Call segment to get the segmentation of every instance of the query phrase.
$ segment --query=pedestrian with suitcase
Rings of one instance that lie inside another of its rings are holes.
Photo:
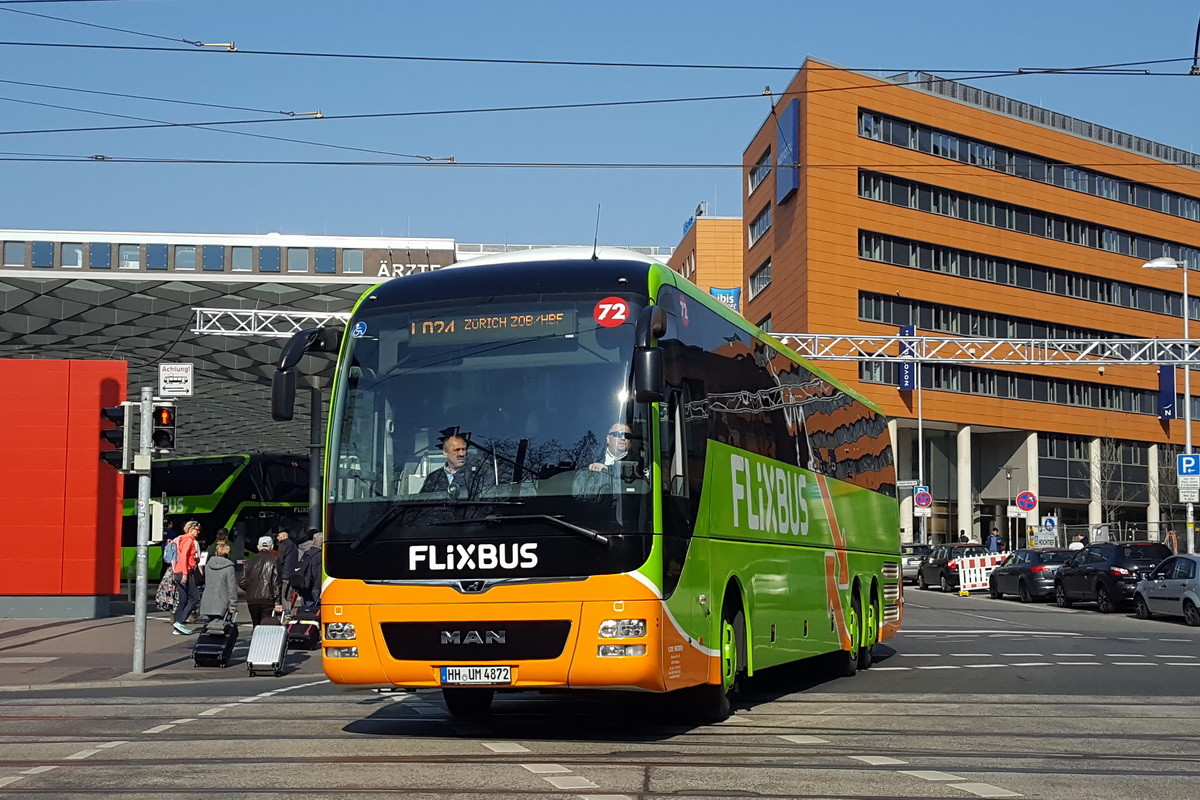
[[[195,667],[227,667],[238,638],[238,630],[236,624],[236,610],[231,605],[224,616],[209,621],[201,627],[192,651]]]
[[[285,589],[281,567],[278,556],[274,551],[271,536],[262,536],[258,541],[258,552],[247,561],[238,582],[245,594],[253,628],[257,628],[265,618],[273,613],[282,614]]]
[[[207,561],[204,567],[204,587],[198,614],[207,621],[223,619],[231,608],[235,608],[238,600],[238,582],[234,562],[229,558],[230,548],[227,542],[219,542],[214,549],[214,553]]]

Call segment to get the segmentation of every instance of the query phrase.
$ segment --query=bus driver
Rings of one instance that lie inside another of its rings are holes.
[[[428,474],[420,490],[421,494],[428,493],[443,492],[462,499],[470,498],[475,491],[471,485],[474,471],[467,463],[467,441],[462,437],[457,435],[447,436],[442,446],[446,461],[445,467]]]
[[[632,428],[624,423],[618,422],[611,425],[606,437],[606,447],[598,459],[577,472],[574,479],[572,491],[575,496],[585,498],[593,498],[618,493],[621,479],[637,473],[636,466],[637,456],[632,447]]]

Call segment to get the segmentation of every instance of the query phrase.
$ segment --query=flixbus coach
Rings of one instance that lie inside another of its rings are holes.
[[[845,675],[871,664],[870,647],[899,630],[902,606],[895,471],[886,420],[877,406],[793,353],[667,268],[631,251],[569,247],[485,259],[376,285],[361,298],[344,328],[302,330],[285,347],[275,374],[271,410],[276,419],[292,418],[297,365],[305,352],[338,352],[328,435],[324,518],[323,665],[333,682],[439,688],[454,714],[486,714],[497,690],[587,688],[687,693],[688,706],[710,720],[726,718],[738,679],[767,667],[817,656]]]

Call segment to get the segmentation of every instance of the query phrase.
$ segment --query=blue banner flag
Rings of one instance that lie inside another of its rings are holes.
[[[740,287],[730,288],[726,288],[710,287],[710,294],[720,302],[735,312],[740,313],[740,301],[742,289]]]
[[[898,388],[902,391],[913,391],[916,387],[916,375],[917,363],[912,360],[904,360],[899,362],[898,379]],[[915,355],[915,347],[913,343],[903,342],[901,346],[901,357]],[[916,336],[916,330],[914,325],[899,326],[899,336]]]
[[[1178,417],[1176,406],[1177,402],[1175,368],[1173,365],[1160,365],[1158,370],[1159,378],[1159,411],[1158,416],[1160,420],[1174,419]]]

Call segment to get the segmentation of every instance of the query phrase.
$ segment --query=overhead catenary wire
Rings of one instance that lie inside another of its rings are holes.
[[[13,8],[0,8],[0,11],[18,14],[104,30],[123,33],[151,38],[164,41],[178,42],[201,47],[201,42],[149,33],[88,22],[29,11],[20,10]]]

